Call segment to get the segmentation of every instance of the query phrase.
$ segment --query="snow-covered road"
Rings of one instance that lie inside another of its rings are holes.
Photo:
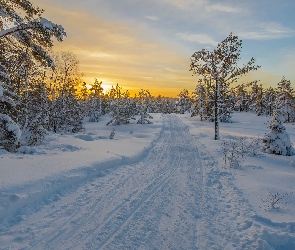
[[[267,221],[264,221],[264,227],[255,216],[248,202],[244,199],[238,189],[233,185],[231,173],[217,166],[218,164],[197,137],[190,134],[189,129],[179,118],[173,115],[165,115],[163,129],[144,158],[135,164],[122,165],[102,172],[96,177],[66,189],[58,190],[38,206],[38,211],[28,215],[25,219],[0,232],[0,243],[4,249],[145,249],[256,249],[263,246],[263,239],[267,240],[272,237],[271,233],[265,231]]]

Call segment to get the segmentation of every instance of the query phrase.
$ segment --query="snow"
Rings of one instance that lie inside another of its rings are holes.
[[[85,132],[77,133],[50,134],[45,140],[45,144],[31,148],[37,152],[32,155],[23,154],[23,147],[19,150],[20,154],[7,154],[1,155],[0,162],[1,169],[0,182],[0,188],[8,188],[18,185],[23,185],[29,182],[34,181],[42,180],[47,177],[64,173],[64,172],[78,169],[102,165],[108,162],[119,162],[123,159],[130,159],[144,153],[145,148],[147,148],[152,140],[157,136],[162,126],[159,113],[157,114],[156,123],[145,127],[142,129],[140,125],[134,124],[115,126],[116,133],[114,137],[114,141],[109,140],[109,136],[114,127],[105,125],[110,118],[106,115],[100,122],[96,123],[87,122]],[[130,131],[134,132],[130,136]],[[25,167],[26,171],[22,171]]]
[[[0,150],[0,249],[295,249],[295,195],[293,191],[295,187],[295,157],[267,154],[261,151],[255,156],[248,156],[241,162],[240,167],[233,169],[225,166],[221,146],[223,141],[245,137],[249,140],[262,137],[270,131],[265,124],[271,117],[236,112],[232,117],[233,123],[220,123],[220,141],[214,141],[214,124],[209,122],[201,122],[200,118],[173,114],[167,115],[153,114],[153,124],[131,124],[116,126],[113,141],[108,138],[114,127],[105,125],[109,118],[102,116],[100,122],[85,122],[85,131],[77,133],[49,134],[44,144],[37,147],[22,148],[17,155]],[[288,194],[276,208],[268,209],[265,201],[270,193]],[[291,142],[295,142],[295,124],[285,124]]]
[[[4,90],[2,86],[2,82],[0,82],[0,98],[4,97],[3,96],[3,94]]]
[[[16,144],[18,141],[21,135],[21,131],[19,127],[8,115],[0,113],[0,121],[2,126],[5,126],[5,129],[10,133],[10,137],[9,139],[13,141]]]
[[[50,21],[45,18],[41,18],[40,21],[40,23],[46,31],[46,29],[51,30],[52,30],[55,25],[56,24],[54,24]]]

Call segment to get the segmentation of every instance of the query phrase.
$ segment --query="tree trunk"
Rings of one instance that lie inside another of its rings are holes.
[[[214,140],[219,140],[219,127],[218,110],[218,100],[219,96],[218,89],[218,80],[216,80],[215,93],[214,103],[215,115],[215,120],[214,118],[215,126],[215,133]]]

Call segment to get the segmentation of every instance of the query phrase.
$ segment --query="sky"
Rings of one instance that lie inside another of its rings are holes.
[[[54,51],[71,51],[76,54],[80,62],[80,69],[85,75],[84,79],[88,84],[92,84],[95,78],[102,82],[105,90],[118,83],[124,90],[128,90],[132,94],[137,93],[142,89],[148,90],[154,95],[175,97],[184,89],[188,89],[190,93],[195,89],[198,78],[190,72],[190,58],[195,51],[206,49],[213,51],[217,44],[226,38],[231,32],[239,37],[243,42],[241,57],[241,66],[249,61],[253,57],[257,59],[257,64],[262,66],[259,70],[242,78],[240,82],[249,82],[253,80],[259,80],[264,87],[275,86],[284,77],[295,85],[295,17],[294,13],[295,5],[295,0],[249,0],[245,1],[231,0],[83,0],[33,0],[33,4],[45,10],[44,17],[55,23],[60,24],[66,29],[67,36],[62,43],[55,42]]]

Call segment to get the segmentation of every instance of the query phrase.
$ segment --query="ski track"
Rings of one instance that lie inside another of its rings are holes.
[[[95,178],[82,183],[77,187],[59,191],[56,200],[43,204],[37,212],[30,214],[18,224],[13,224],[6,230],[0,233],[0,244],[6,249],[158,249],[257,249],[259,239],[265,232],[265,226],[261,226],[250,206],[242,197],[241,192],[233,185],[231,172],[221,168],[197,137],[192,136],[189,132],[189,127],[185,125],[174,115],[165,115],[163,128],[158,139],[154,143],[146,157],[136,164],[122,166],[106,171]]]

